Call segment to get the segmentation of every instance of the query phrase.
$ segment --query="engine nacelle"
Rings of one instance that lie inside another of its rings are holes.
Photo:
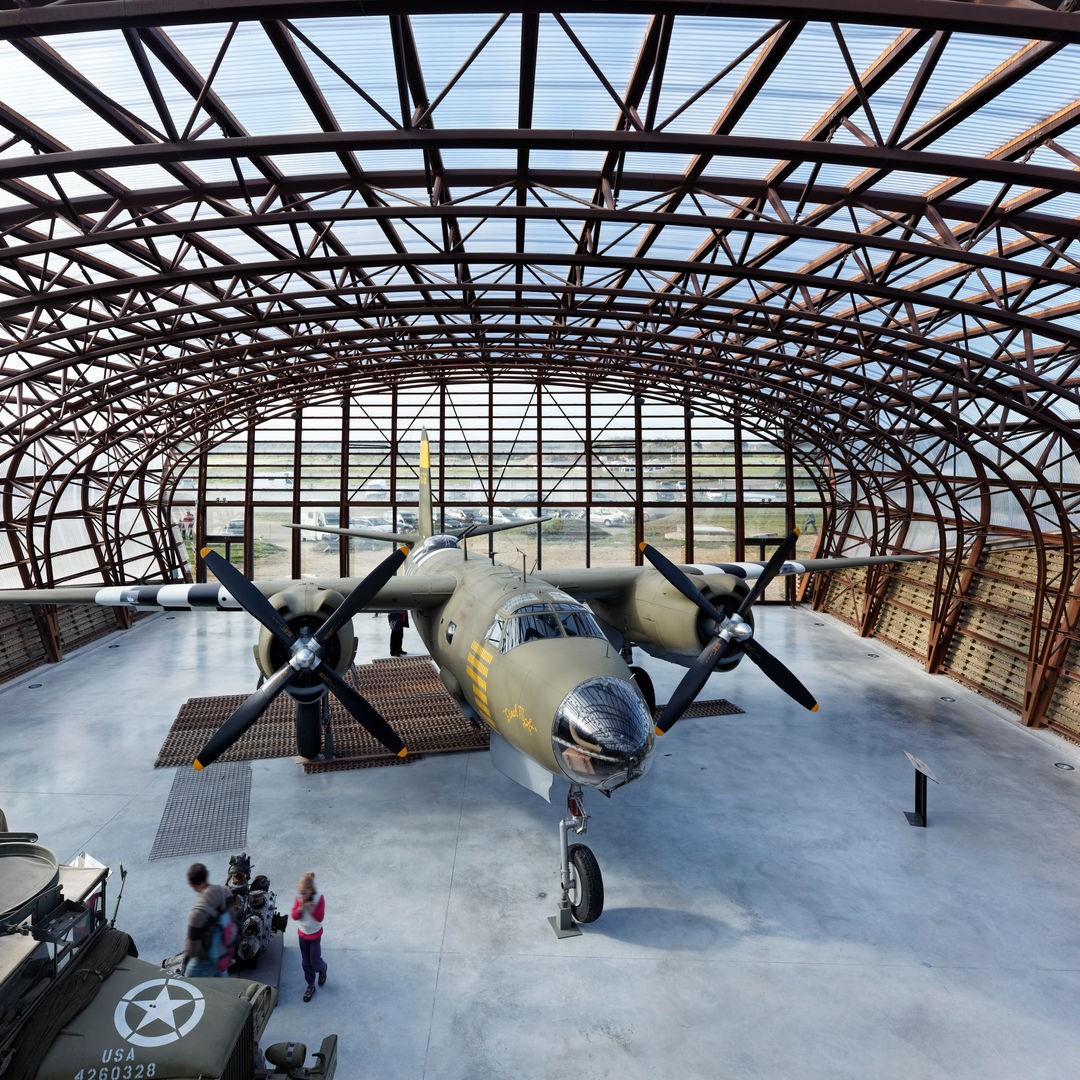
[[[715,636],[716,624],[691,601],[686,598],[658,572],[640,574],[634,585],[615,603],[594,599],[589,604],[601,619],[620,630],[628,640],[655,656],[681,663],[691,662]],[[692,577],[693,582],[715,606],[726,614],[732,613],[750,590],[750,583],[727,573]],[[717,670],[728,670],[741,660],[741,653],[717,666]],[[753,627],[752,615],[748,612],[743,618]]]
[[[275,594],[268,601],[296,634],[302,637],[312,635],[344,600],[340,593],[306,583]],[[351,620],[347,620],[326,645],[322,661],[337,670],[339,675],[345,676],[355,657],[357,643]],[[264,627],[253,650],[256,663],[263,676],[268,678],[290,660],[289,650]],[[317,701],[325,691],[325,685],[313,672],[297,672],[284,690],[295,700],[305,702]]]

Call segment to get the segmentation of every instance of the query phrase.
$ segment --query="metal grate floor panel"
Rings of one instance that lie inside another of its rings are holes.
[[[383,658],[352,668],[346,679],[383,715],[411,751],[405,759],[397,758],[362,728],[331,694],[330,703],[334,757],[302,760],[305,773],[313,773],[401,764],[428,754],[482,750],[488,747],[488,732],[465,717],[438,677],[437,669],[425,655],[405,658]],[[245,700],[246,694],[189,699],[181,708],[154,764],[158,767],[189,765],[216,729]],[[296,755],[294,702],[282,694],[246,733],[215,764],[287,756]],[[688,718],[743,713],[739,707],[724,699],[693,702],[683,715]]]
[[[201,771],[183,767],[177,770],[149,856],[151,860],[232,849],[242,850],[246,845],[251,782],[251,766],[246,764],[217,763],[213,769]]]

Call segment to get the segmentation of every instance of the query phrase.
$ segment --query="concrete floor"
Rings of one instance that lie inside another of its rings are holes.
[[[386,1080],[729,1077],[800,1078],[1054,1078],[1078,1075],[1080,990],[1080,771],[1060,771],[1055,761],[1080,765],[1076,749],[1050,735],[1022,730],[995,708],[947,679],[926,677],[913,662],[805,609],[765,608],[758,615],[758,635],[821,699],[818,715],[797,710],[750,664],[712,679],[703,696],[733,699],[746,715],[684,721],[660,741],[653,773],[610,799],[591,797],[588,838],[604,870],[606,913],[579,938],[557,941],[548,923],[558,894],[557,824],[562,812],[494,772],[483,753],[430,758],[407,766],[308,776],[290,759],[254,763],[247,849],[287,910],[298,874],[313,868],[327,897],[328,984],[306,1005],[293,927],[286,932],[279,1004],[263,1043],[294,1037],[314,1049],[327,1031],[340,1034],[338,1077]],[[0,801],[13,829],[34,831],[65,860],[84,850],[129,874],[117,924],[132,933],[144,958],[155,960],[178,951],[191,898],[183,874],[192,857],[147,861],[175,770],[152,768],[158,748],[185,698],[250,689],[252,625],[243,614],[156,616],[0,689],[3,760]],[[914,808],[914,773],[905,749],[932,767],[928,829],[910,827],[903,812]],[[360,659],[386,654],[386,619],[360,616]],[[664,701],[682,670],[646,659]],[[202,858],[221,881],[230,852],[207,852]]]

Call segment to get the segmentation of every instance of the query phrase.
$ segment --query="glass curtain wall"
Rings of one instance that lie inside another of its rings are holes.
[[[197,544],[209,543],[259,579],[362,574],[388,553],[390,534],[415,529],[418,510],[418,464],[421,433],[430,439],[436,528],[549,518],[539,529],[535,524],[470,540],[470,550],[525,569],[629,564],[642,561],[636,545],[644,539],[675,560],[701,563],[767,558],[792,526],[802,529],[797,555],[811,555],[824,520],[822,468],[812,445],[791,445],[781,430],[772,434],[706,408],[589,388],[473,385],[356,395],[333,404],[310,404],[288,415],[262,420],[203,451],[180,448],[183,472],[175,492],[171,516],[185,536],[192,561]],[[340,538],[319,525],[383,532],[388,538]],[[768,595],[781,599],[790,590],[779,580]]]

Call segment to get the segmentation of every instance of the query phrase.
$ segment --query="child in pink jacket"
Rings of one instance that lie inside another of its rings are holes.
[[[303,996],[305,1003],[314,997],[316,974],[319,986],[324,985],[327,977],[327,966],[321,955],[321,941],[325,908],[325,897],[316,891],[314,872],[307,872],[299,880],[298,893],[292,908],[291,917],[297,924],[303,970],[307,986]]]

